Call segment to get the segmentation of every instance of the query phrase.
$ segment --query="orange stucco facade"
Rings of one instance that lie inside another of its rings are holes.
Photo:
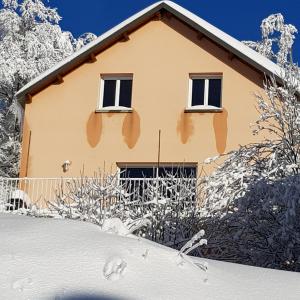
[[[262,74],[239,59],[230,57],[229,53],[205,37],[200,39],[196,32],[175,18],[165,20],[151,21],[129,34],[129,41],[116,43],[97,55],[95,63],[87,62],[63,77],[63,83],[51,85],[34,95],[30,104],[26,104],[22,159],[20,176],[41,177],[78,176],[83,167],[87,175],[99,169],[115,170],[119,163],[152,163],[157,161],[159,129],[161,131],[160,152],[160,163],[192,163],[199,164],[206,158],[237,148],[239,144],[244,144],[254,141],[249,125],[257,119],[254,93],[262,91]],[[188,102],[189,77],[190,73],[205,74],[222,74],[222,112],[184,112]],[[98,105],[100,94],[100,74],[133,74],[132,104],[133,112],[95,112]],[[72,162],[68,172],[63,172],[62,163],[67,160]]]

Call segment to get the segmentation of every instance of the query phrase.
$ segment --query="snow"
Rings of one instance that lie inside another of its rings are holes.
[[[191,21],[193,26],[197,27],[198,30],[202,31],[215,41],[223,44],[227,48],[235,54],[243,59],[246,59],[248,62],[264,72],[276,75],[281,77],[282,71],[280,67],[267,58],[245,45],[241,42],[189,11],[177,4],[171,1],[159,1],[149,6],[117,25],[77,51],[43,73],[24,86],[17,92],[16,96],[21,99],[25,94],[30,92],[33,87],[57,72],[62,72],[63,69],[78,58],[98,47],[107,41],[111,37],[117,33],[127,30],[130,25],[136,21],[159,9],[164,8],[174,13],[178,17],[182,19]]]
[[[256,51],[270,59],[276,59],[277,64],[282,67],[288,63],[292,60],[290,56],[292,51],[292,47],[294,43],[295,35],[298,31],[293,25],[289,24],[285,24],[283,15],[279,13],[277,14],[272,14],[263,20],[260,27],[261,27],[262,40],[257,42],[249,41],[244,41],[245,44]],[[276,42],[278,48],[277,53],[272,52],[274,48],[273,45]],[[276,35],[280,35],[277,38]]]
[[[102,231],[109,233],[114,233],[120,235],[126,236],[130,233],[126,226],[123,223],[119,218],[113,218],[109,219],[106,219],[101,227]]]
[[[233,264],[181,256],[176,251],[143,239],[131,235],[127,237],[101,231],[99,226],[79,221],[38,218],[9,214],[0,214],[0,291],[1,299],[135,299],[300,299],[300,274],[288,272],[271,270]],[[206,272],[196,265],[208,263],[208,268]]]
[[[106,279],[114,281],[119,279],[122,278],[124,272],[127,266],[127,263],[122,258],[118,257],[113,257],[107,261],[103,269],[103,274]]]

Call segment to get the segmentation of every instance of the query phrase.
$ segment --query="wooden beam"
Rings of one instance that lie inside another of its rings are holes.
[[[28,104],[32,103],[32,95],[30,94],[26,94],[25,101],[26,104]]]
[[[205,39],[205,35],[203,33],[199,32],[197,35],[197,39],[201,41],[204,37]]]
[[[59,73],[57,76],[56,74],[55,80],[54,78],[53,84],[60,84],[64,82],[63,78]]]
[[[231,52],[229,52],[228,55],[229,60],[231,60],[231,61],[236,58],[236,55]]]
[[[87,61],[90,63],[93,63],[97,61],[97,59],[94,53],[90,53]]]
[[[156,21],[161,21],[163,19],[163,15],[161,11],[160,11],[156,13],[155,12],[154,19]]]
[[[167,11],[166,10],[165,15],[167,19],[171,19],[173,16],[171,12]]]
[[[130,40],[129,36],[127,32],[126,32],[121,35],[120,40],[122,42],[126,42]]]

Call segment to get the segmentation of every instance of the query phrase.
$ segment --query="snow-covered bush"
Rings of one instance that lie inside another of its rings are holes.
[[[188,254],[198,248],[204,245],[207,245],[207,240],[202,238],[205,234],[205,231],[202,229],[197,233],[187,242],[183,245],[178,253],[178,258],[179,258],[177,262],[178,266],[183,265],[187,262],[192,264],[198,267],[203,271],[207,271],[207,263],[198,261],[197,263],[187,257]],[[208,280],[204,277],[204,281]]]
[[[221,216],[217,214],[208,217],[201,221],[208,235],[210,243],[202,253],[211,258],[259,266],[289,270],[300,271],[300,225],[299,221],[300,213],[300,175],[291,176],[269,182],[265,179],[261,179],[249,187],[247,192],[243,196],[231,201],[227,212]]]
[[[125,205],[130,197],[124,186],[119,181],[118,173],[113,175],[101,176],[87,177],[83,175],[79,178],[75,178],[67,182],[66,185],[62,185],[57,188],[57,194],[56,201],[48,203],[49,209],[59,214],[63,218],[78,219],[91,222],[101,226],[102,226],[106,218],[118,218],[122,221],[126,220],[130,217]]]
[[[186,255],[198,247],[203,245],[207,245],[207,240],[201,238],[205,235],[205,231],[203,230],[201,230],[196,234],[180,249],[179,254],[179,255],[183,254],[187,254]]]
[[[206,231],[210,242],[205,251],[209,257],[260,266],[294,270],[300,270],[300,136],[299,70],[297,66],[287,64],[282,75],[283,83],[277,83],[274,78],[266,79],[265,86],[265,95],[256,95],[260,115],[253,129],[253,134],[261,134],[262,142],[241,146],[238,150],[230,152],[227,156],[221,158],[221,163],[212,174],[205,179],[204,192],[206,197],[202,215],[201,225]]]
[[[139,232],[142,236],[162,244],[174,247],[178,249],[196,233],[199,231],[198,224],[201,188],[198,184],[199,180],[191,177],[186,177],[182,174],[175,176],[166,172],[166,176],[152,181],[147,184],[143,192],[142,196],[136,195],[145,214],[151,222],[151,227],[144,228]]]
[[[56,201],[49,203],[49,208],[48,215],[74,219],[78,219],[95,223],[110,231],[121,231],[121,234],[128,233],[134,233],[157,242],[180,249],[183,244],[199,231],[198,225],[199,211],[199,193],[200,189],[195,178],[187,178],[175,176],[167,173],[163,178],[146,179],[138,184],[130,179],[120,178],[119,174],[101,176],[101,174],[96,175],[92,178],[88,178],[83,176],[79,179],[74,179],[69,181],[66,186],[58,187]],[[119,219],[125,227],[119,226]]]

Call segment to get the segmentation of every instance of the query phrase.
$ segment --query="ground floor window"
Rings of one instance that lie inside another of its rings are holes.
[[[186,200],[190,201],[195,199],[197,180],[197,170],[196,165],[184,166],[186,165],[152,165],[142,166],[124,165],[120,167],[120,182],[126,191],[127,190],[130,194],[131,200],[141,200],[147,202],[156,199],[163,199]]]
[[[120,178],[141,178],[139,179],[147,178],[164,178],[171,175],[177,178],[196,178],[196,170],[197,172],[196,166],[173,165],[160,165],[159,167],[154,165],[144,166],[132,166],[129,165],[120,167]]]

